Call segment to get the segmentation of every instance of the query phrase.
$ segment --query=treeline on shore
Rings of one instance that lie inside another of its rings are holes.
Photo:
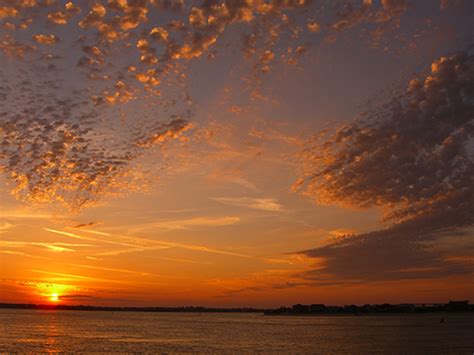
[[[313,304],[309,305],[297,304],[290,307],[282,307],[274,309],[242,308],[210,308],[198,306],[168,307],[121,307],[78,305],[44,304],[24,304],[0,303],[0,308],[19,309],[52,310],[71,310],[94,311],[133,312],[176,312],[199,313],[262,313],[266,315],[307,315],[330,314],[357,314],[412,313],[447,312],[474,312],[474,306],[467,301],[450,301],[445,304],[436,303],[414,304],[368,304],[360,306],[355,305],[335,306],[327,306],[323,304]]]
[[[383,313],[417,313],[440,312],[474,312],[474,305],[468,303],[470,301],[450,301],[445,304],[436,304],[432,303],[420,304],[398,304],[394,305],[385,303],[386,304],[376,304],[374,305],[368,304],[361,306],[354,305],[336,306],[327,306],[323,304],[313,304],[309,305],[297,304],[290,307],[282,307],[275,309],[263,311],[265,315],[300,315],[323,314],[360,314]]]

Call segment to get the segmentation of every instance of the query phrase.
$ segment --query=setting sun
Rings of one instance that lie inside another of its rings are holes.
[[[51,293],[50,300],[50,301],[55,302],[59,302],[59,295],[57,293],[53,293],[52,295]]]

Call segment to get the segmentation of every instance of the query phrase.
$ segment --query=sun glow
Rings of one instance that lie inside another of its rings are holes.
[[[78,288],[72,285],[60,284],[52,282],[39,282],[35,285],[37,289],[37,295],[43,302],[52,303],[56,303],[61,302],[64,300],[62,297],[67,294],[78,290]]]

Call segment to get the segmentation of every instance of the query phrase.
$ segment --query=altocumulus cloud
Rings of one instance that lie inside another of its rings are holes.
[[[472,265],[462,261],[473,255],[472,236],[469,230],[474,225],[474,198],[473,185],[474,167],[472,146],[474,130],[474,55],[467,51],[435,59],[426,75],[410,81],[405,91],[394,95],[386,104],[369,109],[362,119],[340,127],[336,132],[319,135],[310,143],[304,153],[305,174],[294,186],[319,204],[339,204],[360,208],[379,207],[385,211],[385,220],[392,223],[387,229],[343,238],[322,247],[300,252],[308,256],[325,260],[323,267],[309,272],[304,276],[315,280],[335,276],[342,280],[373,280],[444,276],[472,272]],[[442,241],[448,234],[453,238],[449,252],[433,246],[435,240]]]
[[[0,116],[0,169],[5,173],[12,194],[19,199],[31,203],[44,203],[57,202],[73,209],[78,209],[96,202],[100,197],[126,189],[139,188],[141,176],[132,171],[131,167],[146,149],[163,145],[167,141],[179,138],[190,126],[186,120],[172,117],[169,121],[157,121],[150,123],[145,130],[130,129],[123,132],[113,132],[110,120],[108,124],[102,127],[96,124],[95,120],[108,115],[102,109],[101,113],[80,95],[61,95],[59,89],[46,73],[43,80],[29,81],[27,73],[20,73],[23,80],[13,82],[7,77],[3,77],[3,85],[0,89],[3,106]]]
[[[288,0],[210,1],[155,0],[131,1],[103,0],[66,2],[56,1],[17,0],[0,3],[0,51],[4,56],[6,65],[0,68],[0,112],[0,170],[5,173],[13,196],[28,202],[58,202],[76,210],[97,202],[104,196],[138,188],[144,183],[143,171],[139,169],[140,157],[149,149],[177,139],[190,127],[189,122],[194,118],[193,101],[187,90],[188,70],[192,61],[202,58],[214,59],[230,37],[236,37],[244,55],[253,65],[253,85],[259,87],[263,77],[272,71],[274,66],[285,63],[294,64],[309,50],[308,36],[317,33],[329,36],[365,23],[382,33],[389,23],[397,26],[399,19],[410,9],[405,0],[364,1],[362,6],[354,6],[351,1],[342,1],[333,6],[331,1]],[[314,21],[316,15],[325,19],[325,26]],[[131,112],[140,112],[142,117],[129,117]],[[234,28],[238,36],[227,35]],[[315,41],[324,41],[319,34]]]
[[[209,53],[230,26],[251,23],[255,31],[252,42],[256,58],[267,49],[262,34],[292,32],[297,26],[283,19],[284,13],[305,9],[310,3],[306,1],[266,2],[262,1],[237,2],[229,1],[206,2],[162,1],[88,1],[67,2],[19,0],[2,2],[0,6],[0,52],[5,56],[5,66],[0,67],[0,103],[0,169],[6,176],[12,195],[29,203],[58,203],[75,210],[94,204],[104,196],[137,189],[157,176],[146,177],[144,171],[139,169],[139,159],[149,148],[160,147],[170,140],[180,140],[182,133],[190,128],[189,120],[192,116],[192,100],[186,89],[186,67],[190,61]],[[127,117],[128,112],[140,112],[140,117]]]

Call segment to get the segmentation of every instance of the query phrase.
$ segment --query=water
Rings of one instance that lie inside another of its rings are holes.
[[[446,314],[367,316],[327,316],[309,317],[265,316],[258,314],[136,313],[21,310],[1,309],[0,314],[0,352],[159,352],[202,352],[225,353],[239,352],[284,353],[318,353],[325,354],[338,353],[363,354],[374,353],[395,354],[420,353],[431,354],[435,353],[474,354],[474,315],[464,314]],[[444,317],[445,323],[440,323],[440,317]]]

